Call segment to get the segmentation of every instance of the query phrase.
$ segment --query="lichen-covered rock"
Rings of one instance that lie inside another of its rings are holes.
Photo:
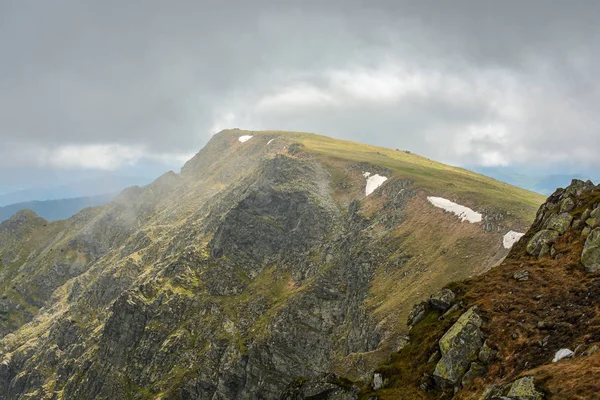
[[[529,280],[529,272],[526,270],[519,270],[513,274],[513,278],[518,281],[525,281]]]
[[[454,293],[450,289],[444,288],[431,296],[429,300],[429,304],[434,308],[444,311],[448,310],[454,302],[456,297]]]
[[[478,355],[478,358],[481,362],[485,364],[489,364],[493,360],[497,353],[497,351],[493,349],[488,345],[486,340],[482,346]]]
[[[535,234],[532,238],[527,245],[527,252],[531,255],[538,256],[542,250],[543,246],[551,244],[558,238],[559,234],[557,231],[549,229],[543,229]]]
[[[575,202],[570,197],[567,197],[561,202],[560,207],[560,213],[563,213],[572,211],[575,207]]]
[[[565,233],[570,226],[573,219],[573,217],[571,214],[564,212],[566,213],[555,214],[551,216],[548,220],[546,224],[546,228],[556,231],[561,235]]]
[[[529,376],[520,379],[512,383],[509,390],[507,394],[508,397],[519,400],[543,400],[543,394],[536,390],[534,383],[533,377]]]
[[[470,367],[469,369],[465,374],[462,379],[462,387],[466,386],[470,383],[476,378],[484,375],[487,369],[486,366],[483,365],[477,362],[472,362]]]
[[[480,329],[482,322],[481,317],[475,312],[475,308],[469,308],[458,320],[444,335],[439,341],[439,345],[442,357],[437,364],[433,375],[439,386],[448,386],[457,385],[470,367],[472,362],[477,360],[479,351],[483,344],[483,336]]]
[[[600,269],[600,228],[595,228],[589,235],[585,243],[581,257],[581,262],[584,266],[587,272],[594,272]]]
[[[427,310],[427,305],[425,302],[421,302],[423,303],[416,304],[413,308],[409,314],[407,322],[407,326],[411,327],[418,323],[423,317],[425,314]]]

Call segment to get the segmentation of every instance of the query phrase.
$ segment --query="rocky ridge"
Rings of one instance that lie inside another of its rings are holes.
[[[106,206],[85,210],[68,220],[49,223],[26,212],[0,225],[0,399],[100,399],[109,398],[216,399],[357,398],[361,386],[390,352],[405,344],[405,320],[412,305],[454,280],[483,272],[507,254],[501,239],[508,230],[522,230],[533,218],[538,197],[473,173],[438,164],[413,154],[344,142],[310,134],[229,130],[216,134],[206,147],[184,166],[180,174],[168,173],[147,187],[128,189]],[[427,195],[445,196],[482,213],[482,222],[470,223],[429,205]],[[388,178],[367,197],[365,190],[367,172]],[[432,304],[441,309],[456,301],[444,291]],[[444,312],[456,313],[452,306]]]
[[[385,384],[363,388],[363,396],[381,399],[402,398],[428,399],[447,398],[488,400],[493,399],[532,400],[551,399],[582,399],[595,398],[597,391],[594,373],[600,360],[600,314],[596,307],[600,294],[600,277],[597,273],[597,261],[600,254],[598,239],[600,228],[595,216],[600,214],[600,186],[574,179],[571,185],[552,194],[540,208],[533,225],[523,238],[515,245],[503,263],[479,277],[453,284],[415,306],[409,317],[408,324],[411,328],[408,345],[377,369],[374,376]],[[439,298],[447,299],[440,308]]]

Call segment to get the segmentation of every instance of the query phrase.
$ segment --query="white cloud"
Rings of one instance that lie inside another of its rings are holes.
[[[63,169],[83,169],[113,171],[125,166],[133,165],[145,159],[160,162],[165,164],[174,163],[182,163],[191,158],[194,154],[166,153],[154,153],[145,151],[142,147],[136,146],[128,146],[117,144],[86,144],[82,145],[65,145],[52,148],[39,149],[30,151],[30,156],[37,161],[40,166],[45,166]]]

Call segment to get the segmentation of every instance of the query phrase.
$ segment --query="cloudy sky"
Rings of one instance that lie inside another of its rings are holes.
[[[400,1],[396,0],[244,1],[0,0],[0,192],[58,177],[65,179],[107,172],[121,174],[159,171],[178,167],[205,144],[212,134],[224,128],[300,130],[412,151],[453,165],[499,167],[548,172],[564,171],[592,174],[600,167],[600,82],[599,1]]]

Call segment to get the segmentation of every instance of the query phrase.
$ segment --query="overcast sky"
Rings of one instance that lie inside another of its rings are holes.
[[[395,148],[408,149],[431,158],[456,165],[505,166],[546,171],[566,170],[591,173],[600,167],[600,82],[600,54],[599,1],[364,1],[342,0],[314,1],[178,1],[0,0],[0,189],[26,184],[52,172],[59,174],[106,171],[121,173],[148,165],[175,168],[200,149],[215,132],[228,127],[308,131]]]

